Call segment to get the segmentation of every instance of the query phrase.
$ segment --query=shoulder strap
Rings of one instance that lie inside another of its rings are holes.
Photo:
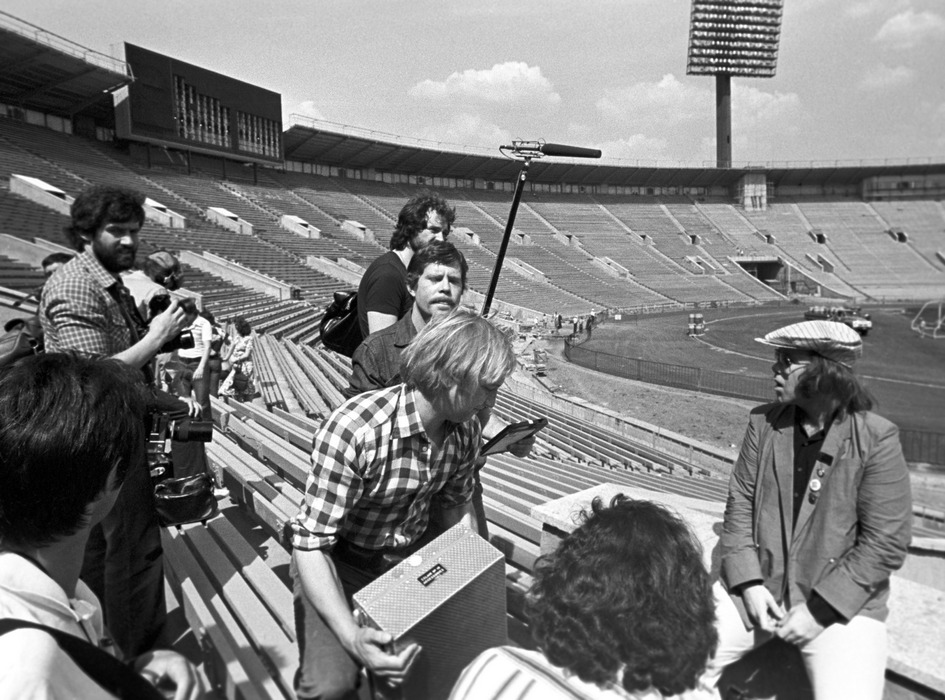
[[[108,692],[121,700],[163,700],[163,694],[129,666],[83,639],[53,628],[24,620],[6,618],[0,620],[0,635],[20,629],[36,629],[49,634],[63,650],[89,678]]]

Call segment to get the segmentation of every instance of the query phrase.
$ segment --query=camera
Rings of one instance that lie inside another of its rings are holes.
[[[184,442],[194,441],[205,442],[212,442],[213,428],[213,421],[196,421],[189,419],[173,419],[168,412],[156,412],[151,414],[152,422],[146,450],[148,468],[153,481],[156,483],[173,476],[174,472],[171,451],[171,440]]]
[[[159,353],[165,353],[172,352],[181,349],[194,349],[195,343],[192,331],[188,330],[183,330],[177,337],[168,341],[160,348]],[[149,316],[151,319],[163,312],[171,305],[171,295],[161,294],[151,298],[148,304],[149,308]]]

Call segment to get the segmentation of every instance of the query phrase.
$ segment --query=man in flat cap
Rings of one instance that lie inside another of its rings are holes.
[[[816,699],[849,698],[881,700],[886,662],[886,621],[890,573],[902,566],[910,540],[911,500],[909,477],[895,425],[870,411],[874,403],[852,369],[863,348],[858,333],[840,323],[818,320],[792,324],[755,340],[775,349],[774,378],[776,402],[754,408],[731,479],[720,545],[722,556],[721,581],[716,587],[720,645],[694,697],[718,697],[717,682],[724,667],[775,636],[800,648]]]

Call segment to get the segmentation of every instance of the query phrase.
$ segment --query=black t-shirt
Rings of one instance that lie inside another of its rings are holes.
[[[367,313],[371,311],[395,316],[399,320],[411,309],[412,298],[408,292],[406,283],[407,271],[400,258],[394,251],[388,251],[373,261],[361,279],[358,291],[358,316],[362,334],[366,338],[369,334],[369,330]]]

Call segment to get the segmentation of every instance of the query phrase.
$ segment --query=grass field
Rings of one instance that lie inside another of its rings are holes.
[[[803,306],[791,307],[705,310],[707,333],[700,341],[686,337],[688,313],[637,318],[626,322],[611,322],[599,327],[585,347],[627,357],[703,368],[757,377],[771,377],[772,351],[752,340],[784,325],[803,320]],[[878,411],[905,429],[945,432],[945,339],[933,340],[920,337],[908,328],[915,311],[904,313],[903,307],[869,309],[875,327],[864,339],[864,353],[856,368],[878,400]]]

